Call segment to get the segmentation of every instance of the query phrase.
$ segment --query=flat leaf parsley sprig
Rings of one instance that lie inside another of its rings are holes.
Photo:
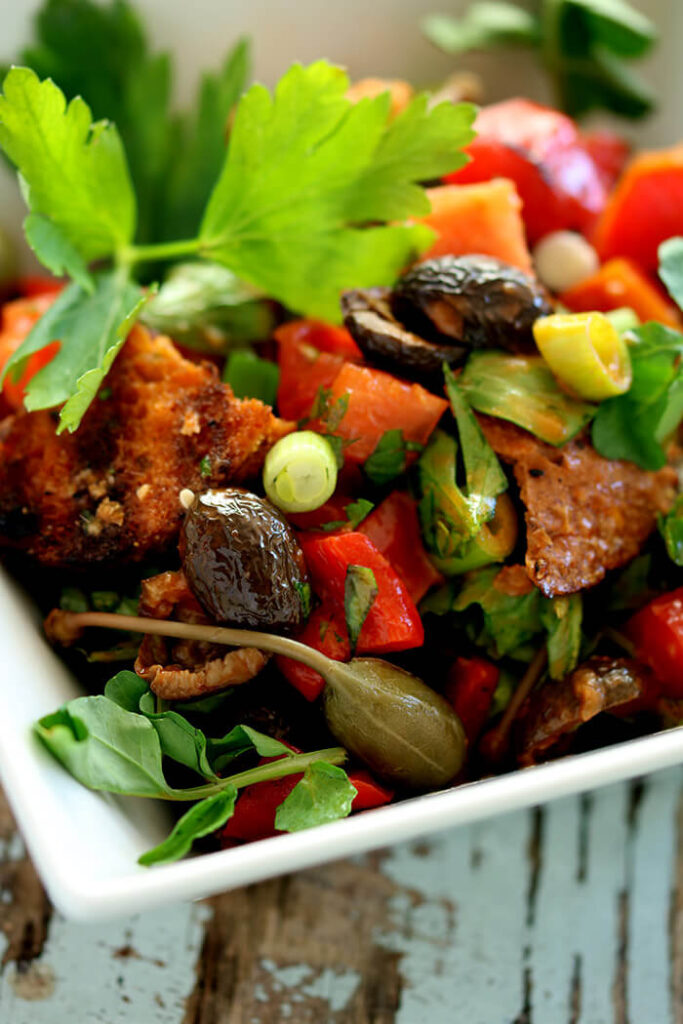
[[[135,279],[141,263],[192,257],[218,262],[297,313],[339,320],[339,292],[348,288],[392,283],[400,270],[431,243],[434,234],[425,225],[405,222],[429,212],[429,200],[420,182],[443,175],[465,163],[463,148],[472,138],[473,106],[443,103],[429,109],[427,95],[420,95],[396,118],[391,121],[389,93],[354,104],[345,96],[350,82],[343,70],[322,60],[305,67],[295,64],[283,76],[272,95],[263,85],[253,85],[239,101],[224,162],[194,238],[136,245],[136,198],[121,139],[113,123],[93,122],[88,105],[78,97],[67,104],[63,92],[49,79],[41,81],[30,68],[11,68],[0,95],[0,145],[17,168],[29,210],[25,229],[36,255],[54,273],[66,273],[73,279],[53,308],[48,322],[41,320],[5,366],[5,372],[18,379],[29,356],[57,338],[61,344],[58,355],[30,380],[24,402],[29,411],[62,405],[58,430],[75,431],[146,298]],[[91,271],[92,262],[110,261],[112,269]]]

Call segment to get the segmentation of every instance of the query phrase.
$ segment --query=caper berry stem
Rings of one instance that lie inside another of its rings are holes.
[[[487,759],[493,763],[500,761],[506,751],[512,726],[523,703],[544,672],[548,661],[547,649],[545,645],[538,650],[514,692],[510,701],[502,717],[496,726],[484,737],[483,750]]]
[[[67,645],[74,642],[84,628],[91,627],[129,631],[238,647],[252,647],[293,658],[325,676],[334,663],[322,653],[290,638],[258,631],[189,623],[104,612],[71,612],[55,609],[46,620],[46,630],[50,638]]]

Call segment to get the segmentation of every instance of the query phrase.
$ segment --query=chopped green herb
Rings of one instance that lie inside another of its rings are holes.
[[[406,442],[401,429],[390,429],[383,434],[373,451],[364,463],[364,472],[370,481],[379,486],[387,483],[405,471],[407,463],[407,453],[411,451],[421,451],[423,447],[415,442]]]
[[[561,679],[571,671],[578,663],[581,644],[581,628],[583,612],[582,599],[578,593],[567,597],[557,597],[549,600],[543,599],[541,609],[541,623],[547,632],[548,668],[551,679]]]
[[[212,472],[212,464],[210,456],[204,455],[200,461],[199,468],[200,474],[203,478],[207,478],[211,476]]]
[[[344,598],[345,615],[352,656],[355,652],[359,636],[368,614],[378,594],[378,588],[374,573],[370,568],[359,565],[349,565],[346,572]]]
[[[304,619],[308,619],[310,615],[312,603],[312,591],[309,583],[302,583],[298,580],[294,580],[294,586],[300,598]]]
[[[279,379],[279,369],[277,365],[269,360],[261,358],[249,350],[242,350],[231,353],[228,359],[223,377],[224,381],[230,385],[237,398],[257,398],[271,407],[275,404]]]
[[[374,508],[374,504],[362,498],[344,507],[347,520],[336,520],[325,524],[320,528],[324,531],[333,531],[342,527],[348,526],[354,531]]]

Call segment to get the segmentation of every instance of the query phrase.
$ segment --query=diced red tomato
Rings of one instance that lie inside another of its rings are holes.
[[[571,310],[579,312],[608,311],[624,306],[632,308],[642,321],[654,320],[674,328],[680,328],[680,317],[674,306],[665,298],[660,289],[633,261],[623,258],[614,258],[602,265],[596,273],[562,294],[559,300]]]
[[[23,297],[30,298],[45,295],[57,295],[63,290],[65,286],[64,282],[54,278],[40,275],[27,275],[20,278],[17,283],[17,290]]]
[[[477,136],[467,149],[471,159],[467,165],[446,177],[446,181],[460,184],[481,182],[500,177],[510,178],[515,184],[523,203],[523,216],[531,245],[548,233],[562,229],[589,231],[606,203],[607,193],[604,177],[573,121],[564,114],[525,99],[512,99],[480,109],[475,125]]]
[[[362,354],[349,333],[343,328],[312,320],[298,320],[283,325],[273,332],[279,346],[278,362],[280,373],[277,402],[280,414],[287,419],[299,420],[308,415],[320,388],[329,388],[346,360],[361,361]]]
[[[5,364],[22,343],[35,324],[55,300],[57,293],[53,291],[31,298],[19,299],[5,304],[2,308],[2,329],[0,333],[0,373]],[[23,400],[27,385],[35,374],[53,359],[59,349],[59,342],[55,341],[29,358],[19,380],[15,382],[8,377],[3,384],[2,396],[11,409],[17,410],[23,408]]]
[[[404,440],[425,444],[448,406],[445,400],[431,393],[420,385],[407,383],[384,371],[349,363],[345,363],[331,385],[331,403],[349,396],[346,412],[334,433],[351,442],[345,450],[347,459],[359,463],[365,462],[387,430],[402,429]]]
[[[658,245],[670,237],[683,234],[683,143],[670,149],[642,153],[631,160],[612,194],[595,230],[593,241],[603,262],[618,255],[630,258],[648,274],[655,275],[658,267]]]
[[[631,154],[632,148],[627,139],[615,132],[608,130],[601,129],[582,133],[581,139],[584,147],[594,161],[608,190],[613,188],[624,168]]]
[[[489,716],[492,701],[500,676],[498,667],[486,659],[475,657],[469,659],[458,657],[453,665],[443,694],[453,707],[461,721],[470,744],[474,743],[480,734]]]
[[[292,775],[276,780],[271,780],[246,787],[239,795],[233,816],[221,832],[221,839],[227,842],[236,840],[246,842],[267,838],[280,834],[275,828],[275,816],[278,807],[293,789],[302,776]],[[380,784],[365,770],[349,771],[349,779],[356,789],[357,794],[352,803],[352,812],[369,809],[389,803],[393,797],[393,792]]]
[[[402,491],[394,491],[359,525],[358,530],[370,538],[380,552],[385,556],[404,583],[413,601],[417,604],[431,587],[443,581],[443,577],[432,564],[424,548],[415,502],[411,496]]]
[[[626,628],[627,634],[634,644],[637,658],[649,665],[662,684],[662,691],[665,696],[678,699],[683,698],[683,586],[653,600],[633,616]]]

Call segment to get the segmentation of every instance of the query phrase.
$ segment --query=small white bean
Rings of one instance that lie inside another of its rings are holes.
[[[599,269],[599,258],[595,250],[585,238],[578,233],[563,230],[548,234],[538,243],[533,252],[533,258],[539,279],[553,292],[560,293],[580,283]]]

